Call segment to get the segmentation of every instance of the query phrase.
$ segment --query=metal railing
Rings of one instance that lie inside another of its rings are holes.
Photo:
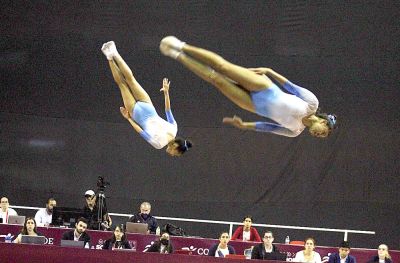
[[[283,225],[259,224],[252,224],[252,226],[274,228],[293,229],[297,230],[318,231],[344,233],[343,241],[348,241],[348,233],[361,234],[367,234],[374,235],[376,231],[368,231],[345,229],[322,228],[312,227],[291,226]],[[208,220],[198,219],[180,218],[170,217],[154,216],[156,219],[165,220],[179,221],[186,222],[205,223],[210,224],[216,224],[229,225],[229,233],[232,237],[233,229],[233,225],[244,225],[240,222],[222,221]],[[10,206],[11,208],[33,210],[37,210],[41,208],[37,207],[16,206]],[[132,214],[111,213],[110,211],[109,215],[113,216],[122,217],[128,217],[128,218],[132,216]]]

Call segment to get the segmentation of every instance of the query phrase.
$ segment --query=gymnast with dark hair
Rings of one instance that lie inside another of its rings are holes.
[[[113,41],[103,44],[101,50],[108,59],[114,80],[118,85],[123,99],[124,107],[120,107],[121,114],[143,138],[155,148],[160,149],[167,145],[166,152],[172,156],[180,156],[193,146],[191,141],[176,137],[177,131],[177,124],[172,114],[170,103],[169,93],[170,81],[166,78],[163,79],[163,84],[160,91],[164,93],[165,103],[165,109],[167,121],[161,118],[157,113],[148,94],[137,81],[133,75],[131,70],[119,54]]]
[[[328,136],[337,125],[336,120],[336,115],[318,112],[318,100],[314,94],[308,90],[294,84],[281,75],[269,68],[245,68],[231,63],[215,53],[210,51],[187,44],[172,36],[167,36],[160,42],[160,52],[178,61],[201,78],[214,86],[229,99],[241,108],[272,120],[277,123],[267,122],[246,122],[237,116],[224,118],[222,122],[241,129],[272,133],[289,137],[296,137],[307,127],[312,136],[323,138]],[[279,87],[270,79],[272,78],[281,86]]]

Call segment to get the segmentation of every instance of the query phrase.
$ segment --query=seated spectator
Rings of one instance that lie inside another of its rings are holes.
[[[56,201],[54,198],[50,198],[47,200],[46,207],[47,208],[42,208],[37,211],[35,216],[35,220],[37,224],[37,226],[41,226],[41,227],[50,225],[52,221],[52,217],[53,209],[56,205]]]
[[[388,246],[385,244],[380,244],[377,251],[378,254],[369,260],[368,263],[372,263],[376,262],[383,263],[392,263],[392,260],[390,255],[389,252]]]
[[[261,239],[257,231],[254,227],[250,226],[252,225],[252,217],[248,215],[244,217],[243,222],[243,226],[239,226],[234,233],[232,237],[232,240],[251,241],[261,242]]]
[[[350,255],[349,256],[350,250],[349,242],[347,241],[342,241],[340,245],[339,244],[338,252],[334,253],[332,253],[329,257],[329,262],[327,263],[342,263],[340,262],[347,263],[356,263],[356,258]]]
[[[86,248],[90,248],[90,236],[85,232],[87,228],[88,224],[88,220],[82,217],[81,218],[80,217],[75,225],[75,229],[68,231],[64,232],[61,239],[64,240],[84,241],[84,247]]]
[[[140,223],[147,223],[148,225],[148,233],[153,234],[155,234],[158,226],[156,218],[155,218],[150,214],[151,210],[151,204],[148,202],[143,202],[140,206],[140,212],[129,218],[129,222]]]
[[[124,232],[122,227],[119,225],[117,225],[114,230],[112,238],[109,239],[104,242],[102,249],[113,249],[111,250],[118,249],[132,249],[131,245],[130,245]]]
[[[112,223],[111,217],[109,216],[107,211],[107,207],[103,204],[102,208],[103,218],[99,220],[98,215],[99,217],[99,209],[97,206],[97,196],[93,190],[87,190],[85,193],[85,199],[86,203],[83,209],[83,211],[85,215],[84,217],[88,220],[88,229],[101,230],[110,230]]]
[[[209,250],[208,256],[217,257],[224,257],[229,254],[236,254],[236,253],[233,247],[227,244],[230,240],[230,237],[228,232],[222,232],[219,237],[219,243],[212,246]]]
[[[292,260],[295,262],[300,262],[317,263],[321,263],[321,257],[319,253],[314,251],[316,243],[315,242],[314,238],[313,238],[310,237],[305,240],[305,246],[304,244],[305,249],[301,251],[297,252],[295,258]]]
[[[0,203],[1,201],[0,218],[2,218],[2,223],[8,223],[8,217],[11,215],[18,215],[16,211],[14,209],[10,208],[9,207],[9,201],[7,197],[2,197]]]
[[[159,240],[155,241],[147,251],[148,252],[153,252],[169,254],[173,253],[173,248],[172,244],[170,240],[170,237],[168,233],[164,233],[160,236]]]
[[[251,255],[251,259],[273,260],[279,260],[281,255],[279,250],[274,244],[273,246],[274,237],[272,232],[270,231],[265,231],[263,239],[263,243],[260,244],[253,247]]]
[[[37,231],[35,219],[31,217],[27,217],[25,220],[23,227],[20,233],[13,242],[16,243],[21,243],[21,241],[22,235],[37,236],[42,236]]]

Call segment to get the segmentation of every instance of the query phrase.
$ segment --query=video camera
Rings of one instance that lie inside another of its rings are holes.
[[[97,182],[98,191],[101,192],[99,191],[104,191],[107,185],[110,185],[110,183],[105,181],[104,178],[105,177],[99,176]]]

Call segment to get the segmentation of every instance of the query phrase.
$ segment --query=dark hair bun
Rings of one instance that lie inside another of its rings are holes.
[[[186,140],[186,146],[189,148],[191,148],[193,145],[191,141],[190,140]]]

